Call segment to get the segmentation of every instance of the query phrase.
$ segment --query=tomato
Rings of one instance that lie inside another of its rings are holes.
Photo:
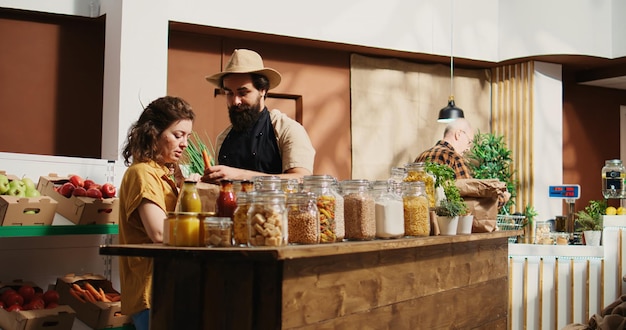
[[[59,301],[59,295],[57,291],[53,289],[50,289],[43,294],[43,299],[46,305],[48,305],[52,303],[58,303]]]
[[[73,175],[69,177],[69,181],[76,187],[83,187],[84,185],[84,180],[81,176],[77,175]]]
[[[23,297],[25,302],[30,302],[35,296],[35,290],[32,286],[28,285],[22,285],[18,290],[18,294],[22,296]]]

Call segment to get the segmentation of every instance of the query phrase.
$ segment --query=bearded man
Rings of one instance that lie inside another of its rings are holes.
[[[264,66],[261,56],[254,51],[243,49],[235,49],[223,72],[206,77],[208,81],[219,87],[225,92],[231,125],[219,134],[216,141],[217,164],[206,169],[202,178],[203,182],[216,182],[224,179],[233,180],[249,180],[256,176],[275,175],[285,179],[302,177],[313,173],[315,150],[306,131],[302,125],[278,110],[268,110],[265,104],[268,91],[280,84],[281,76],[278,71]]]

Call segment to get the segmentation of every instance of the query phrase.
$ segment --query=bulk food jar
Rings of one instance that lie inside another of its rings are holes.
[[[345,236],[344,201],[342,194],[341,188],[336,178],[334,178],[334,182],[331,186],[331,191],[335,197],[335,228],[336,242],[340,242],[344,240]]]
[[[421,181],[417,181],[413,182],[403,182],[403,196],[404,224],[405,236],[430,236],[430,225],[429,202],[425,192],[425,184]]]
[[[303,177],[303,191],[315,194],[317,201],[316,205],[318,209],[320,225],[320,243],[332,243],[337,240],[335,219],[336,211],[336,202],[337,198],[335,192],[333,192],[332,186],[335,180],[332,176],[326,175],[312,175]]]
[[[282,181],[280,177],[273,175],[267,176],[257,176],[253,177],[254,187],[254,191],[265,191],[278,190],[282,190]]]
[[[345,238],[349,240],[370,240],[375,238],[376,234],[375,209],[375,203],[374,199],[370,193],[370,185],[368,180],[346,180],[341,182],[341,186],[344,202],[344,210]]]
[[[385,239],[392,238],[398,238],[404,236],[404,213],[402,195],[395,193],[396,184],[390,181],[392,180],[372,182],[372,194],[375,204],[376,237]]]
[[[195,181],[184,181],[183,185],[179,193],[175,210],[177,212],[202,212],[202,204],[199,193],[197,190],[196,183]]]
[[[319,215],[316,203],[317,201],[315,194],[306,192],[300,192],[298,193],[291,193],[287,194],[287,204],[288,234],[288,242],[296,244],[316,244],[320,242],[320,234]]]
[[[253,195],[248,213],[248,227],[249,231],[248,246],[282,246],[288,244],[287,225],[287,217],[285,205],[285,192],[273,190],[271,191],[258,191]]]
[[[603,168],[602,169],[602,193],[604,198],[621,198],[626,197],[626,190],[624,186],[624,180],[626,180],[626,171],[623,165],[621,160],[617,159],[611,160],[606,160]]]
[[[436,202],[435,187],[435,180],[434,176],[426,172],[425,167],[425,163],[421,162],[411,163],[405,165],[406,171],[407,169],[407,174],[404,180],[406,182],[413,182],[420,181],[424,183],[425,189],[425,193],[427,197],[429,203],[429,207],[435,207]]]
[[[248,213],[253,195],[257,193],[253,191],[240,191],[237,195],[237,206],[234,212],[233,217],[233,241],[236,246],[246,246],[248,243],[249,230],[248,227]]]

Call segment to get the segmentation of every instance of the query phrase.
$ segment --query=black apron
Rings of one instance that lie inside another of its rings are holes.
[[[271,174],[282,174],[282,159],[268,109],[264,108],[261,113],[261,115],[253,127],[249,130],[242,132],[231,130],[225,139],[219,151],[219,164],[224,165]]]

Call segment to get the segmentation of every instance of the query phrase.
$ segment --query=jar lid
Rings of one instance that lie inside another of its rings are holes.
[[[609,164],[616,165],[622,164],[622,161],[619,159],[613,159],[611,160],[607,160],[606,159],[605,164]]]

